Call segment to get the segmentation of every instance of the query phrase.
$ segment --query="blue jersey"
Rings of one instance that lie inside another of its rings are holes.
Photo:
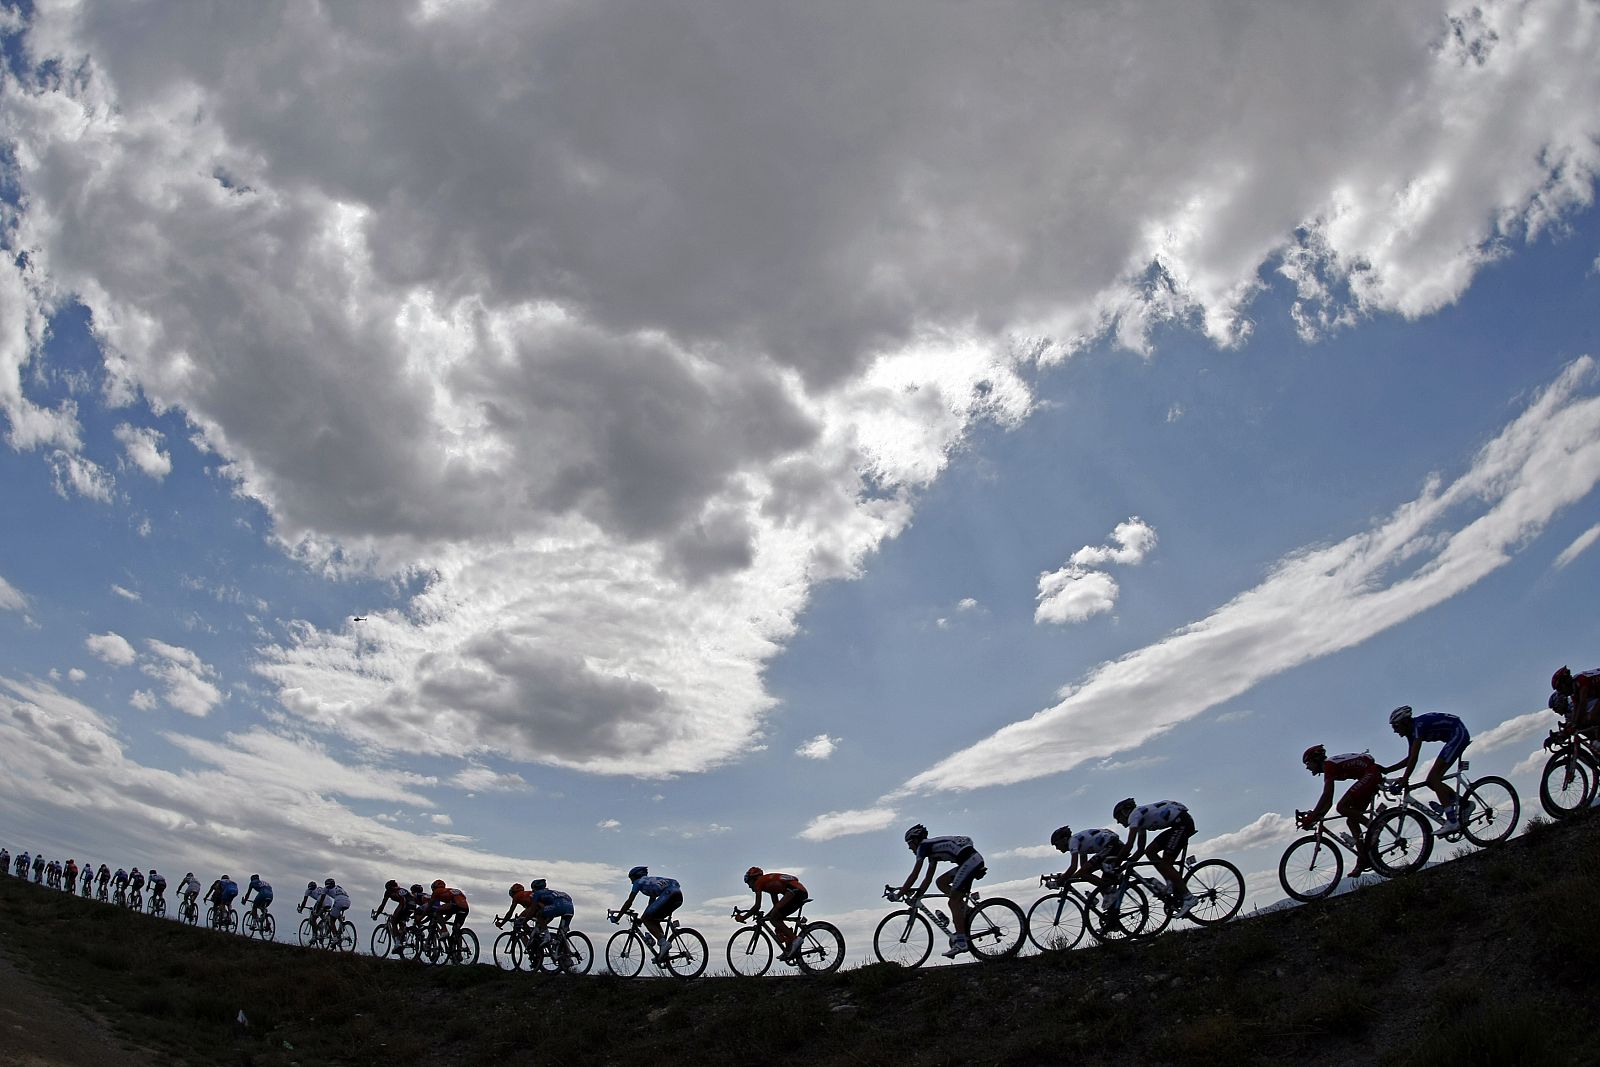
[[[1459,717],[1445,713],[1428,713],[1413,716],[1409,740],[1424,742],[1448,742],[1466,730]]]
[[[675,879],[653,876],[646,876],[633,883],[634,892],[642,894],[652,899],[680,891],[680,885]]]
[[[556,909],[566,914],[571,914],[573,905],[570,896],[564,892],[547,888],[533,891],[532,895],[536,905],[543,910]]]
[[[231,900],[237,896],[238,892],[237,884],[231,880],[224,880],[219,882],[219,895],[225,900]]]

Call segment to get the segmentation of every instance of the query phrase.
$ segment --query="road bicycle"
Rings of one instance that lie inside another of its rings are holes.
[[[585,933],[570,929],[570,917],[564,917],[556,927],[540,931],[530,918],[519,916],[512,919],[512,929],[501,932],[491,948],[495,965],[508,970],[536,970],[547,973],[587,974],[593,963],[593,944]],[[496,926],[504,926],[503,921],[496,919]]]
[[[913,889],[903,896],[898,887],[885,885],[884,899],[907,904],[906,908],[892,912],[881,920],[874,934],[874,952],[880,961],[911,968],[920,967],[930,956],[934,943],[933,927],[937,926],[946,933],[950,933],[950,920],[941,910],[928,908],[922,892]],[[968,950],[978,959],[1008,958],[1018,952],[1025,937],[1026,920],[1020,907],[1010,900],[999,897],[981,898],[977,891],[966,893]]]
[[[1520,801],[1514,788],[1504,779],[1493,775],[1470,781],[1465,776],[1471,762],[1462,759],[1448,778],[1458,796],[1459,822],[1451,825],[1438,803],[1422,804],[1412,794],[1419,786],[1405,780],[1385,781],[1384,794],[1397,800],[1392,806],[1381,801],[1367,836],[1369,858],[1375,870],[1387,877],[1397,877],[1423,868],[1430,856],[1435,836],[1452,843],[1463,838],[1482,848],[1505,842],[1514,831],[1520,814]]]
[[[639,913],[630,909],[623,911],[607,911],[609,921],[616,924],[624,915],[631,920],[629,928],[613,934],[606,943],[606,959],[609,970],[618,977],[631,978],[639,974],[647,961],[676,977],[695,978],[704,973],[708,960],[708,945],[699,931],[684,926],[676,919],[669,920],[665,949],[660,956],[656,955],[647,931],[641,928],[643,921]]]
[[[325,948],[331,951],[353,952],[358,940],[356,928],[352,922],[342,919],[335,925],[332,911],[320,908],[302,920],[297,931],[298,943],[303,947]],[[296,908],[297,913],[305,911],[303,905]]]
[[[97,901],[103,903],[108,902],[108,887],[107,882],[103,881],[98,883]]]
[[[127,907],[136,912],[143,912],[143,898],[141,890],[130,888],[127,899]]]
[[[456,933],[452,923],[442,918],[425,915],[419,923],[411,927],[401,955],[408,959],[419,959],[429,964],[473,965],[479,961],[480,945],[476,932],[464,926]]]
[[[1290,897],[1300,902],[1311,902],[1329,896],[1342,879],[1345,868],[1344,850],[1358,856],[1357,840],[1348,833],[1329,830],[1327,824],[1330,814],[1326,813],[1317,820],[1315,828],[1289,845],[1279,860],[1279,882]],[[1297,825],[1306,813],[1295,811]]]
[[[405,954],[408,938],[409,916],[403,919],[397,912],[384,916],[384,921],[373,928],[369,941],[370,953],[376,957],[383,958],[393,955],[408,959]],[[379,919],[380,913],[375,910],[369,913],[374,923]]]
[[[1120,862],[1110,869],[1100,888],[1089,895],[1085,914],[1102,919],[1104,930],[1114,921],[1122,925],[1116,932],[1133,939],[1155,936],[1163,931],[1182,909],[1184,898],[1173,891],[1158,871],[1153,877],[1140,874],[1139,868],[1155,869],[1148,855],[1135,865]],[[1173,859],[1173,864],[1185,873],[1185,890],[1196,899],[1184,918],[1201,926],[1216,926],[1231,920],[1241,909],[1245,895],[1244,876],[1232,862],[1215,858],[1197,861],[1188,854],[1189,845],[1186,841]],[[1128,925],[1129,912],[1123,907],[1123,896],[1133,887],[1141,888],[1152,900],[1147,919],[1136,929]]]
[[[192,927],[198,924],[198,908],[193,894],[184,894],[179,905],[179,921]]]
[[[255,906],[248,906],[244,909],[241,919],[242,930],[245,936],[254,937],[267,942],[275,941],[276,924],[274,916],[264,909],[259,911]]]
[[[1590,806],[1600,788],[1600,749],[1592,738],[1580,732],[1560,730],[1551,733],[1543,744],[1552,753],[1545,765],[1540,779],[1540,800],[1545,811],[1554,819],[1566,819]]]
[[[92,876],[85,875],[82,882],[81,896],[89,899],[92,895],[94,882]]]
[[[845,952],[845,940],[837,927],[826,921],[809,922],[802,913],[812,901],[808,901],[786,918],[796,932],[788,950],[779,952],[776,934],[766,912],[758,910],[751,915],[741,918],[742,912],[735,908],[732,916],[742,923],[752,921],[754,925],[743,926],[731,935],[726,948],[726,954],[730,970],[741,976],[758,977],[766,973],[776,957],[787,966],[793,966],[808,974],[831,974],[841,966]]]
[[[156,918],[165,917],[167,913],[167,904],[164,894],[158,893],[153,893],[150,900],[150,904],[149,913]]]
[[[127,905],[127,892],[126,887],[122,885],[118,885],[115,889],[112,895],[112,901],[113,905],[119,908],[125,908]]]
[[[225,933],[237,932],[238,926],[238,914],[231,906],[225,908],[216,903],[212,903],[208,908],[206,920],[208,928]]]
[[[1042,951],[1063,951],[1076,947],[1087,933],[1096,942],[1111,942],[1139,935],[1149,920],[1150,900],[1138,883],[1130,883],[1117,905],[1117,911],[1108,913],[1105,908],[1106,898],[1100,897],[1091,902],[1088,894],[1071,882],[1063,884],[1059,875],[1042,875],[1039,884],[1056,891],[1036,899],[1027,912],[1028,939]]]

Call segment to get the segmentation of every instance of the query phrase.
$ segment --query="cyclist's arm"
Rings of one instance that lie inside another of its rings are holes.
[[[1403,768],[1402,779],[1408,779],[1413,771],[1418,759],[1422,742],[1419,738],[1411,741],[1407,756],[1395,764],[1381,768],[1382,772],[1386,774]]]
[[[912,884],[917,878],[923,866],[924,858],[919,855],[910,873],[903,882],[900,891],[901,895],[908,893]],[[932,867],[930,867],[927,878],[923,880],[920,892],[925,890],[932,878]]]
[[[1074,879],[1077,876],[1084,865],[1080,861],[1081,858],[1079,853],[1069,853],[1069,867],[1058,876],[1060,880],[1063,884]]]
[[[1128,837],[1124,843],[1122,850],[1125,856],[1125,861],[1130,868],[1143,857],[1147,847],[1147,831],[1140,829],[1130,829]]]
[[[1311,811],[1307,812],[1305,820],[1307,824],[1313,823],[1320,818],[1330,809],[1335,788],[1335,780],[1331,774],[1324,773],[1324,788],[1318,801]]]
[[[251,886],[247,886],[241,899],[241,907],[248,907],[250,903],[250,898],[254,888]]]
[[[638,893],[636,888],[629,895],[623,903],[617,910],[619,913],[628,911],[631,907]]]

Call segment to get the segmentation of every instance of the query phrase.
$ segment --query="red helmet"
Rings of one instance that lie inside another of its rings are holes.
[[[431,888],[435,891],[443,890],[447,887],[445,881],[441,879],[436,879],[432,884]]]
[[[763,869],[756,866],[751,866],[746,872],[744,878],[747,885],[753,885],[756,880],[762,877],[764,873]]]
[[[1313,765],[1322,763],[1326,758],[1326,750],[1324,745],[1318,744],[1308,748],[1302,755],[1302,761],[1309,771],[1313,769]]]
[[[1564,694],[1569,694],[1573,685],[1573,680],[1569,667],[1563,666],[1552,675],[1551,682],[1551,688]]]

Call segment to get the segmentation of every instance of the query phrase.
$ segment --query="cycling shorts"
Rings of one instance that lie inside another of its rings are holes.
[[[269,906],[272,902],[274,898],[271,892],[257,893],[254,900],[254,906],[264,909]]]
[[[558,918],[572,916],[574,912],[573,905],[569,902],[550,905],[537,911],[534,916],[541,922],[548,922]]]
[[[956,867],[951,877],[949,894],[953,897],[963,897],[970,889],[973,883],[986,875],[987,871],[982,855],[974,849],[970,855]]]
[[[220,906],[225,909],[231,907],[237,896],[237,893],[224,893],[220,895],[218,902]]]
[[[1356,780],[1354,784],[1347,790],[1336,805],[1336,811],[1347,818],[1353,818],[1362,815],[1377,795],[1383,784],[1382,772],[1374,769]]]
[[[1196,827],[1191,813],[1186,810],[1179,815],[1174,824],[1156,836],[1150,845],[1150,852],[1169,858],[1176,856],[1195,833]]]
[[[1464,726],[1453,734],[1445,744],[1443,749],[1437,758],[1446,769],[1452,766],[1460,757],[1469,744],[1471,740],[1469,731]]]
[[[667,918],[682,905],[684,900],[681,890],[675,890],[669,893],[665,893],[653,899],[643,912],[641,917],[647,920],[658,920]]]

